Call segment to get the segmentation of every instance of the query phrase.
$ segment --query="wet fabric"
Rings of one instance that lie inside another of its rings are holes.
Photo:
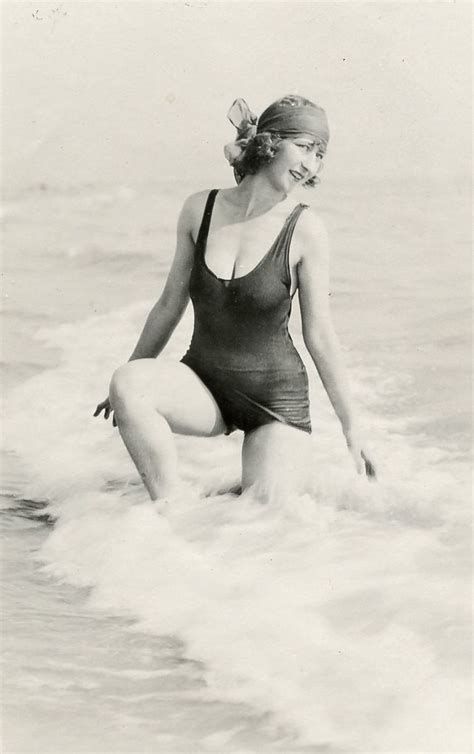
[[[214,189],[209,193],[196,245],[195,258],[190,280],[190,294],[194,309],[194,329],[190,346],[182,361],[196,372],[214,396],[230,431],[237,428],[246,432],[273,421],[279,421],[311,433],[307,376],[305,368],[288,331],[288,323],[291,312],[291,278],[289,264],[289,251],[292,234],[298,218],[307,205],[298,204],[288,217],[273,244],[255,267],[248,274],[230,279],[219,278],[208,267],[205,260],[206,245],[213,207],[218,190]]]

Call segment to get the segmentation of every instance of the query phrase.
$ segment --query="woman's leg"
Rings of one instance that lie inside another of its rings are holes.
[[[257,428],[245,436],[242,451],[242,484],[243,490],[255,485],[257,493],[266,499],[271,499],[296,492],[300,493],[304,492],[307,486],[312,445],[310,435],[297,428],[275,421]]]
[[[175,491],[178,482],[176,450],[172,433],[211,437],[222,433],[227,429],[216,401],[201,380],[192,370],[182,363],[169,364],[161,363],[159,359],[138,359],[122,366],[114,373],[110,387],[110,400],[122,439],[139,472],[152,500],[170,495]]]

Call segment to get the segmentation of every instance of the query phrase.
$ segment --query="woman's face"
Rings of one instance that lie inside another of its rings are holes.
[[[315,176],[321,170],[324,153],[318,140],[307,134],[295,137],[283,139],[274,158],[265,170],[272,184],[277,190],[282,190],[285,194],[290,193],[298,185],[304,184],[307,180]]]

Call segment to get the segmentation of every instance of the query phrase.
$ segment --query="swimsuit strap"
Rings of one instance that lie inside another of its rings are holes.
[[[280,264],[288,285],[291,287],[291,273],[289,259],[290,246],[295,227],[301,212],[310,206],[300,203],[295,207],[287,218],[277,239],[273,251],[272,256],[273,260]]]
[[[205,247],[209,230],[213,208],[218,189],[212,189],[209,194],[206,203],[200,227],[196,244],[202,255],[202,251]]]
[[[279,245],[281,244],[285,246],[285,251],[289,249],[290,244],[297,221],[303,209],[307,209],[309,205],[304,204],[300,204],[296,205],[290,214],[286,219],[279,237]]]
[[[308,205],[299,203],[292,211],[286,219],[282,228],[276,239],[271,256],[281,260],[284,266],[287,282],[291,286],[291,274],[289,262],[289,254],[291,241],[296,223],[303,209],[307,209]],[[206,203],[198,235],[196,246],[202,258],[206,244],[209,231],[211,218],[218,189],[212,189],[209,193]]]

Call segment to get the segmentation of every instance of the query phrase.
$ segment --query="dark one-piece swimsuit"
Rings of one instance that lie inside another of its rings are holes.
[[[307,372],[288,331],[288,323],[291,311],[291,279],[289,263],[289,251],[292,234],[300,213],[307,205],[299,204],[291,212],[270,249],[256,266],[246,275],[228,280],[217,277],[207,266],[205,259],[206,245],[214,202],[218,189],[213,189],[208,197],[196,244],[195,257],[190,279],[190,295],[194,310],[194,329],[189,349],[181,360],[197,374],[215,398],[227,426],[227,434],[237,429],[249,432],[263,425],[277,421],[311,433]]]

